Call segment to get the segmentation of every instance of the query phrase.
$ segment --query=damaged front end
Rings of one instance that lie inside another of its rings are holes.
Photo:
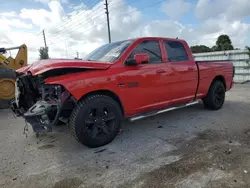
[[[39,75],[35,76],[30,74],[26,75],[19,76],[16,82],[16,100],[12,104],[12,109],[14,113],[18,116],[22,116],[33,128],[34,132],[38,133],[45,132],[51,132],[53,126],[57,124],[61,121],[65,123],[69,117],[70,113],[74,107],[76,102],[74,98],[64,87],[60,85],[56,85],[46,84],[43,77]]]

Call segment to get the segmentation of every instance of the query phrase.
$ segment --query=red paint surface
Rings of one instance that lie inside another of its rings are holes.
[[[32,75],[38,75],[43,73],[54,69],[71,68],[78,68],[97,69],[105,69],[109,68],[112,63],[104,62],[97,62],[85,61],[72,59],[50,59],[46,60],[43,60],[35,62],[32,64],[26,67],[24,67],[21,69],[17,70],[17,72],[28,72],[28,71],[32,73]]]
[[[189,48],[186,42],[182,40],[178,40],[184,45],[189,57],[189,61],[171,63],[167,61],[167,53],[163,44],[163,40],[178,41],[176,39],[148,37],[137,39],[121,56],[115,63],[90,62],[86,62],[79,60],[50,60],[42,61],[30,67],[24,71],[29,71],[33,74],[40,74],[51,69],[76,67],[83,68],[96,69],[96,70],[64,75],[62,76],[48,78],[46,81],[47,84],[62,84],[78,101],[86,94],[94,91],[107,90],[116,94],[119,98],[124,108],[125,116],[131,116],[140,113],[166,107],[170,105],[179,104],[189,102],[195,99],[201,99],[206,95],[213,80],[216,76],[221,76],[225,79],[227,90],[231,89],[233,77],[233,64],[230,62],[200,62],[196,64]],[[128,66],[124,64],[134,47],[144,40],[158,40],[160,44],[162,56],[162,63],[154,64],[140,64],[136,66]],[[127,83],[138,83],[138,87],[128,87]],[[126,85],[119,86],[121,83]],[[198,73],[199,66],[199,75]]]

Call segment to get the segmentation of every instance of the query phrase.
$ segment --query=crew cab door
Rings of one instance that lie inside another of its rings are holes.
[[[198,72],[196,64],[192,58],[190,53],[187,53],[187,48],[189,47],[180,41],[178,41],[164,40],[163,42],[166,51],[168,68],[168,80],[171,84],[171,87],[167,88],[170,90],[171,96],[172,104],[181,104],[187,102],[188,102],[194,99],[196,91],[198,84]]]
[[[122,82],[125,86],[121,87],[122,90],[122,95],[126,95],[127,104],[129,104],[129,111],[132,113],[139,113],[143,111],[148,111],[159,108],[161,106],[166,106],[171,99],[167,93],[166,94],[168,84],[167,67],[166,63],[163,62],[162,53],[163,49],[160,44],[160,40],[144,40],[138,44],[131,52],[129,56],[125,62],[125,71],[122,77]],[[126,65],[126,61],[133,59],[135,54],[141,54],[146,52],[149,56],[149,62],[144,64],[134,65]]]

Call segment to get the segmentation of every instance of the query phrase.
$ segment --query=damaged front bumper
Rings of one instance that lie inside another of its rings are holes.
[[[62,111],[63,107],[68,106],[68,99],[71,98],[69,93],[63,87],[59,85],[52,85],[42,84],[37,90],[39,94],[37,98],[30,104],[29,98],[35,95],[36,92],[30,93],[30,97],[27,97],[28,93],[27,92],[32,89],[30,88],[25,92],[25,84],[21,83],[20,85],[16,87],[16,100],[12,103],[11,108],[13,112],[14,112],[16,116],[22,116],[25,120],[25,121],[31,125],[35,133],[50,132],[52,131],[52,127],[58,123],[61,115],[62,118]]]
[[[44,101],[37,101],[28,111],[22,114],[22,112],[17,107],[17,106],[16,102],[13,102],[11,107],[13,112],[18,116],[23,116],[27,123],[29,123],[32,127],[34,131],[34,132],[38,133],[45,132],[51,132],[52,130],[52,126],[56,124],[59,114],[60,108],[58,104],[49,104],[48,102]],[[53,118],[53,120],[51,120],[51,113],[55,114]],[[56,114],[53,112],[56,107]]]

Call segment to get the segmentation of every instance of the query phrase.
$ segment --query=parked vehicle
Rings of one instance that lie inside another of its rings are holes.
[[[27,57],[28,53],[27,51],[27,47],[24,43],[20,46],[8,48],[0,48],[0,109],[5,109],[10,108],[11,103],[15,97],[15,83],[16,77],[15,70],[16,70],[27,65]],[[11,57],[12,56],[6,57],[6,53],[11,51],[13,50],[18,50],[17,54],[16,54],[15,58]]]
[[[225,98],[225,92],[231,89],[233,84],[234,68],[232,62],[208,62],[204,61],[200,62],[194,61],[192,54],[186,42],[182,40],[166,38],[148,37],[121,41],[103,45],[92,52],[83,60],[50,59],[37,62],[32,65],[18,70],[18,74],[16,94],[16,100],[12,105],[13,111],[19,116],[23,116],[27,122],[31,124],[35,132],[51,131],[53,126],[60,121],[69,122],[73,134],[77,140],[89,147],[98,147],[109,143],[116,137],[119,131],[123,117],[133,121],[175,109],[184,107],[198,103],[198,99],[202,99],[206,108],[213,110],[218,110],[223,106]]]

